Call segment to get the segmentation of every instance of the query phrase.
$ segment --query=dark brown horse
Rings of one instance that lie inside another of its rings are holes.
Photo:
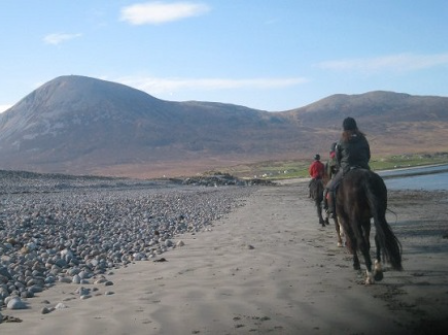
[[[322,178],[323,179],[315,179],[310,182],[310,195],[313,200],[315,204],[316,209],[319,222],[323,227],[330,224],[328,214],[326,216],[324,220],[322,213],[322,206],[324,201],[325,185],[329,182],[330,178],[326,172]],[[339,222],[336,218],[333,219],[337,235],[338,242],[338,246],[342,246],[343,244],[342,238],[342,234]]]
[[[319,224],[321,224],[323,228],[324,227],[326,223],[322,215],[322,206],[324,198],[324,186],[322,180],[323,179],[312,179],[310,182],[309,187],[310,191],[310,195],[314,202],[316,208],[317,214],[319,220]]]
[[[387,189],[383,180],[379,175],[369,170],[363,169],[355,169],[347,173],[342,180],[336,192],[336,213],[345,233],[347,241],[347,246],[353,255],[353,266],[355,270],[360,270],[360,263],[358,258],[357,251],[361,251],[365,261],[367,275],[366,284],[372,284],[375,280],[380,281],[383,277],[381,266],[381,258],[390,264],[394,270],[402,270],[401,249],[400,243],[392,231],[386,219],[387,197]],[[373,220],[376,232],[375,237],[376,251],[375,270],[375,274],[372,274],[372,262],[370,254],[370,243],[371,217]]]

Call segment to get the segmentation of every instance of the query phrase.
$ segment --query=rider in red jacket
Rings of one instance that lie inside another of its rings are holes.
[[[323,177],[325,171],[325,167],[323,163],[320,160],[320,155],[318,154],[316,154],[314,158],[314,160],[311,164],[309,168],[309,173],[312,179],[319,179]]]
[[[321,179],[323,176],[325,172],[325,168],[324,164],[320,161],[320,155],[316,154],[314,158],[314,160],[311,164],[309,168],[309,173],[312,179],[311,180],[309,184],[310,193],[309,194],[310,199],[311,197],[311,186],[313,182],[317,179]]]

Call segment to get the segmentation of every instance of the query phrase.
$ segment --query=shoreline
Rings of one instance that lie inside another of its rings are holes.
[[[393,169],[378,170],[374,170],[374,172],[380,175],[384,179],[389,179],[409,177],[426,175],[444,173],[448,172],[448,163],[440,163],[442,164],[421,165],[409,167]],[[310,177],[297,177],[299,178],[294,178],[274,180],[272,181],[280,185],[288,185],[298,183],[308,182],[310,179]],[[440,166],[446,166],[446,169],[433,171],[421,172],[410,173],[406,173],[406,171],[417,169],[422,169],[427,168],[438,167]],[[384,176],[383,173],[392,173],[396,171],[404,173],[401,174],[395,174],[387,176],[388,175]]]

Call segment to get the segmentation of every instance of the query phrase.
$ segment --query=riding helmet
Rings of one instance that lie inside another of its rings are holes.
[[[316,154],[314,158],[314,160],[320,160],[320,155],[318,154]]]
[[[348,117],[344,119],[343,124],[343,130],[346,131],[355,130],[357,129],[357,125],[355,119],[351,117]]]

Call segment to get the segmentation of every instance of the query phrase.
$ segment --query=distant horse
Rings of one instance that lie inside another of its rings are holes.
[[[319,220],[319,224],[321,224],[323,228],[327,222],[328,225],[328,221],[329,220],[325,221],[322,215],[322,205],[324,198],[324,185],[321,178],[317,179],[312,179],[310,182],[309,187],[310,191],[310,195],[313,200],[316,207],[317,215]]]
[[[337,239],[338,241],[337,245],[340,247],[344,246],[343,245],[343,239],[342,241],[343,233],[343,229],[340,224],[339,220],[338,220],[336,215],[334,215],[333,218],[337,235]],[[325,172],[323,176],[322,180],[324,187],[330,182],[331,178],[328,174],[328,173]],[[328,226],[329,223],[329,214],[327,211],[325,221]],[[327,201],[327,198],[323,200]],[[333,175],[335,174],[334,172]],[[327,206],[328,208],[328,203]]]
[[[330,179],[327,173],[324,173],[322,179],[315,179],[310,182],[310,196],[314,201],[316,208],[318,218],[320,223],[323,227],[330,224],[328,214],[327,214],[325,219],[323,218],[322,211],[322,204],[324,200],[324,196],[325,186],[329,181]],[[335,218],[333,219],[337,235],[338,243],[338,247],[343,245],[342,237],[342,233],[340,225],[337,219]]]
[[[353,266],[355,270],[360,270],[360,264],[357,253],[359,248],[364,257],[367,277],[365,283],[368,284],[373,284],[375,280],[379,281],[383,279],[383,275],[381,265],[381,258],[390,264],[394,270],[402,270],[401,245],[397,238],[392,231],[386,219],[387,197],[387,189],[383,180],[379,175],[369,170],[363,169],[354,169],[346,174],[342,180],[336,192],[336,213],[346,235],[347,243],[348,248],[353,255]],[[371,227],[371,217],[373,220],[376,232],[375,237],[376,250],[375,273],[372,275],[372,262],[370,254],[370,241],[369,239]]]

